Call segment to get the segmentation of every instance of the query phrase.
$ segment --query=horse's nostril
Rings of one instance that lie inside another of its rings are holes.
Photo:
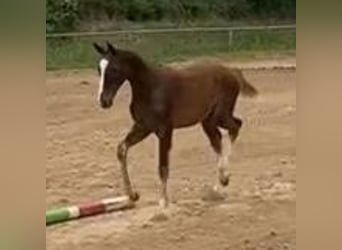
[[[110,108],[112,106],[112,102],[110,101],[101,101],[100,104],[101,102],[101,107],[105,109]]]

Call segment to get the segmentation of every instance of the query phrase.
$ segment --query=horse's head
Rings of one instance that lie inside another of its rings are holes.
[[[100,78],[98,94],[98,100],[102,108],[109,108],[113,105],[113,100],[119,88],[120,88],[127,78],[127,73],[125,68],[118,55],[118,50],[114,48],[111,44],[107,42],[107,49],[102,48],[102,47],[95,43],[93,44],[95,49],[101,57],[99,61],[98,67],[98,71]]]

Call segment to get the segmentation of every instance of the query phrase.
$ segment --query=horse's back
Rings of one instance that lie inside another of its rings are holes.
[[[202,62],[190,65],[180,69],[170,68],[164,68],[158,72],[160,81],[164,84],[168,84],[171,97],[173,122],[175,127],[180,127],[192,125],[203,120],[220,101],[224,99],[227,91],[227,85],[224,81],[224,78],[229,77],[227,68],[217,63],[210,63],[210,64]]]

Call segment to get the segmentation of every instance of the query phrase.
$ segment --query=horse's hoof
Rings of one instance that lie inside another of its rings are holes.
[[[167,199],[163,198],[162,197],[159,201],[159,207],[162,211],[168,208],[169,204]]]
[[[228,174],[222,174],[219,176],[219,180],[222,186],[224,186],[224,187],[228,185],[230,181],[230,176],[232,175]]]
[[[138,201],[140,197],[140,196],[138,192],[133,191],[129,196],[130,200],[134,202]]]

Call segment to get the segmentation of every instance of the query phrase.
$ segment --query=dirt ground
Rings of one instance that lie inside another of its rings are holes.
[[[199,126],[176,131],[171,156],[171,164],[169,190],[172,202],[165,220],[158,220],[158,190],[159,182],[157,173],[155,137],[151,136],[130,151],[129,156],[131,178],[141,197],[135,209],[107,214],[47,227],[46,232],[46,250],[92,250],[197,249],[215,250],[240,249],[296,249],[296,73],[294,69],[286,70],[244,70],[246,78],[258,88],[261,94],[257,99],[239,98],[236,114],[245,121],[239,137],[233,149],[229,168],[232,174],[230,185],[224,191],[226,199],[218,201],[209,201],[205,199],[207,192],[216,182],[216,158]],[[46,122],[47,152],[46,186],[46,204],[48,208],[81,203],[122,194],[122,182],[116,155],[116,146],[128,130],[132,122],[128,112],[130,93],[128,85],[120,90],[111,110],[101,110],[96,101],[98,79],[95,71],[85,71],[73,72],[61,72],[47,73]]]

